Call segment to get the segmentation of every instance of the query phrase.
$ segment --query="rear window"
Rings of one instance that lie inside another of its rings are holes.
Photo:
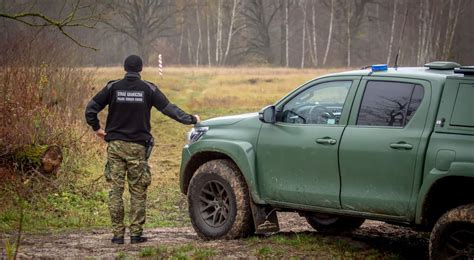
[[[422,86],[417,84],[400,82],[376,81],[368,81],[364,93],[357,120],[357,125],[377,126],[400,127],[404,127],[414,115],[422,100],[424,95],[424,90]]]
[[[470,127],[474,127],[474,84],[460,84],[458,90],[454,107],[452,114],[451,119],[450,125],[457,126]]]

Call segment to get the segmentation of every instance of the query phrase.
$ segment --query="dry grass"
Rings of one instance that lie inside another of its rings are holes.
[[[145,67],[141,77],[158,85],[171,101],[190,113],[200,114],[204,120],[218,116],[256,111],[266,105],[274,103],[289,92],[310,79],[326,74],[340,71],[343,69],[331,69],[317,70],[313,69],[263,68],[258,67],[254,68],[180,68],[172,67],[164,69],[164,76],[160,78],[157,67]],[[190,127],[178,123],[166,117],[155,110],[152,114],[152,132],[158,142],[150,161],[153,174],[153,182],[150,188],[149,215],[148,226],[158,226],[177,225],[182,220],[184,225],[188,225],[187,211],[185,199],[179,192],[178,177],[182,148],[185,143],[185,136]],[[100,68],[95,71],[96,84],[98,89],[102,88],[109,80],[123,78],[124,72],[120,66],[111,68]],[[92,70],[90,67],[84,70]]]
[[[165,69],[163,78],[159,76],[157,68],[145,68],[143,75],[144,79],[154,82],[174,101],[185,107],[195,111],[206,111],[210,109],[215,109],[219,111],[223,109],[254,110],[274,102],[293,89],[306,81],[321,75],[339,71],[342,69],[326,69],[322,70],[308,69],[303,70],[284,68],[181,68],[171,67]],[[120,68],[102,68],[97,71],[98,82],[104,84],[109,79],[120,78],[124,71]],[[210,117],[216,114],[209,114]]]
[[[164,69],[164,76],[160,78],[157,68],[146,67],[142,74],[142,78],[157,84],[170,100],[188,112],[199,114],[205,119],[224,115],[256,111],[266,105],[274,103],[289,92],[310,79],[326,74],[341,71],[341,69],[329,69],[319,70],[311,69],[265,68],[177,68],[173,67]],[[183,125],[165,117],[155,110],[152,114],[152,132],[157,142],[156,148],[150,160],[153,174],[153,182],[150,188],[149,216],[148,226],[177,225],[182,219],[187,226],[187,211],[185,199],[179,192],[178,177],[182,148],[185,143],[185,134],[191,127]],[[109,80],[123,78],[124,70],[119,67],[97,69],[95,77],[98,89],[102,88]]]

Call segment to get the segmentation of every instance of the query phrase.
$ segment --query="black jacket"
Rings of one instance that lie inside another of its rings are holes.
[[[142,80],[139,73],[128,72],[123,79],[119,80],[111,81],[97,94],[92,99],[88,104],[85,111],[86,122],[96,131],[100,128],[100,124],[97,114],[108,105],[108,113],[105,130],[106,134],[105,141],[120,140],[140,143],[144,143],[152,138],[150,131],[151,127],[150,122],[150,114],[152,106],[171,118],[184,124],[196,124],[196,118],[192,115],[186,113],[178,107],[170,102],[162,92],[152,83]]]

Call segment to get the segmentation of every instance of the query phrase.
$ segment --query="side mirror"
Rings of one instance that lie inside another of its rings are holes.
[[[259,113],[259,120],[265,123],[270,123],[272,124],[276,122],[276,119],[275,106],[271,105],[270,106],[264,107]]]

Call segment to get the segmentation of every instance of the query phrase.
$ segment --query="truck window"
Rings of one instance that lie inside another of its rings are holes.
[[[424,94],[424,90],[422,86],[417,84],[397,82],[379,81],[368,81],[364,93],[357,120],[357,125],[377,126],[400,127],[404,127],[412,117],[421,103]]]
[[[338,125],[348,91],[352,84],[352,81],[334,81],[332,82],[325,82],[312,86],[301,92],[284,105],[279,121],[287,123],[298,124],[325,124]]]
[[[460,84],[456,98],[450,123],[451,125],[467,127],[474,127],[474,85],[468,84]]]

